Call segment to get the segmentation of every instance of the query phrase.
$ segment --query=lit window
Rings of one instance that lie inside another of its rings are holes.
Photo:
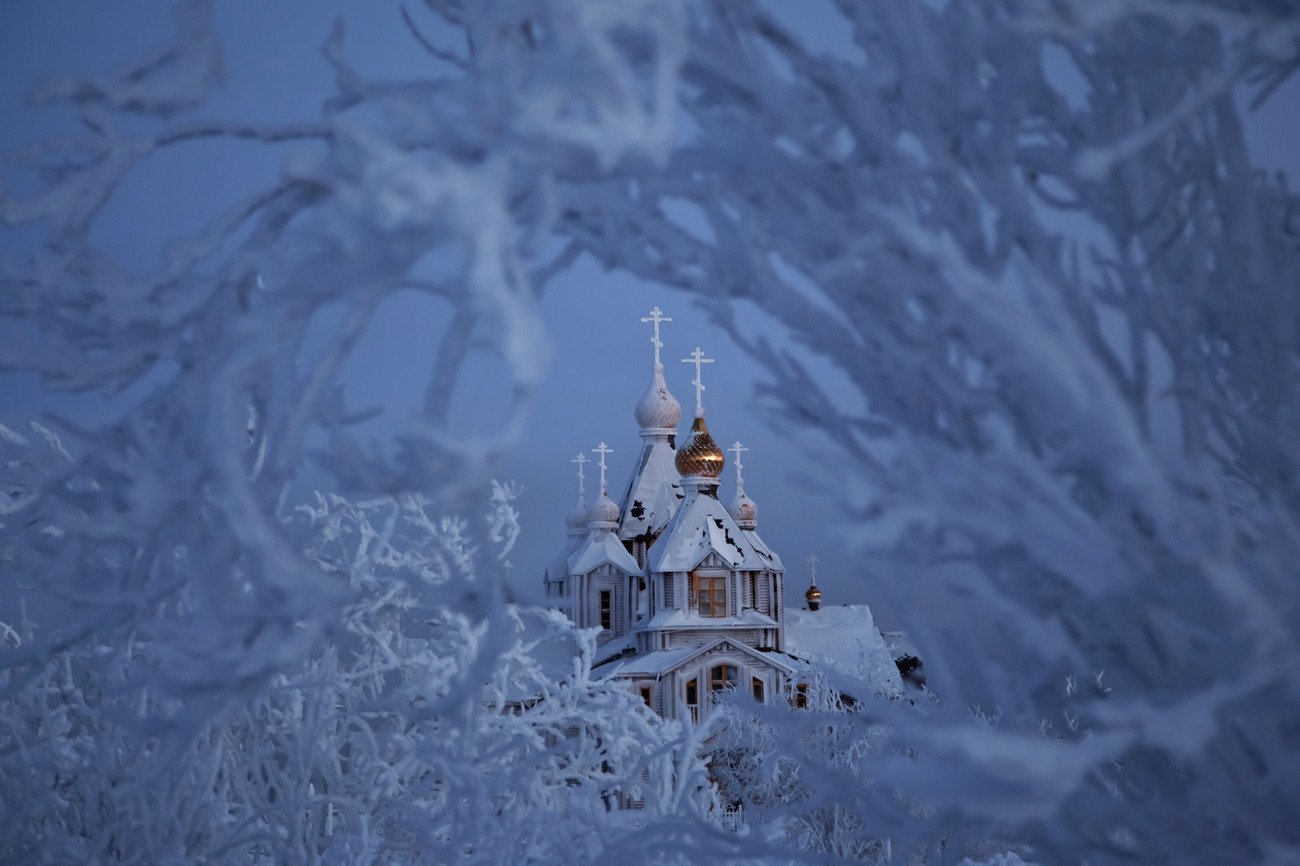
[[[736,666],[723,664],[713,667],[710,673],[710,690],[716,692],[734,686],[738,677],[738,672]]]
[[[808,704],[808,687],[807,683],[799,683],[796,686],[793,698],[793,705],[797,708],[806,708]]]
[[[721,617],[726,615],[726,577],[695,577],[695,600],[698,614],[703,617]]]
[[[608,630],[611,629],[612,619],[612,591],[608,590],[600,590],[600,622],[602,629]]]

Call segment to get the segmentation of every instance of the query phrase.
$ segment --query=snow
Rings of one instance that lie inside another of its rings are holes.
[[[711,552],[716,553],[735,570],[783,570],[780,560],[759,538],[755,531],[741,531],[726,507],[715,496],[694,492],[680,507],[661,537],[650,549],[648,560],[650,572],[685,572],[691,570]]]
[[[892,655],[876,625],[868,604],[822,607],[816,612],[797,608],[786,608],[785,638],[787,653],[868,683],[880,693],[898,693],[903,691],[903,684]]]
[[[699,646],[658,650],[615,663],[609,670],[611,676],[627,677],[639,675],[663,675],[706,653],[722,649],[748,656],[761,664],[775,667],[789,673],[797,669],[797,660],[784,653],[770,652],[761,652],[733,638],[724,636]]]
[[[710,617],[700,617],[681,609],[671,609],[657,612],[644,626],[649,628],[704,629],[727,627],[775,627],[779,624],[770,617],[755,610],[742,610],[738,616]]]
[[[621,501],[619,535],[624,540],[659,532],[669,523],[684,496],[679,482],[680,478],[674,463],[674,453],[666,436],[657,434],[643,434],[645,439],[640,458]]]
[[[641,574],[641,568],[615,535],[607,529],[598,529],[592,531],[569,558],[568,574],[572,575],[588,573],[603,564],[610,564],[628,574]]]

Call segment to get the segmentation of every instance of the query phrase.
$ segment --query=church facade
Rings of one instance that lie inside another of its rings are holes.
[[[584,500],[585,455],[578,455],[579,492],[577,505],[567,518],[568,540],[545,572],[547,597],[580,627],[600,629],[595,667],[611,677],[626,681],[654,711],[666,717],[687,716],[697,721],[707,715],[718,693],[734,689],[762,703],[786,698],[800,663],[786,651],[784,592],[785,569],[779,556],[761,539],[757,527],[757,507],[744,490],[741,457],[746,450],[738,441],[729,449],[735,456],[735,493],[728,506],[718,496],[726,459],[704,420],[702,371],[708,360],[698,347],[686,362],[695,366],[695,415],[680,448],[675,441],[683,410],[666,385],[661,357],[660,325],[667,320],[657,307],[643,321],[653,324],[654,361],[649,386],[634,408],[641,439],[639,458],[621,500],[615,504],[606,491],[606,443],[598,445],[599,492],[590,508]]]

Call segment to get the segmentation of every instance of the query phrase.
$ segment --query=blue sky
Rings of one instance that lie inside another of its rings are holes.
[[[747,491],[759,505],[759,531],[786,561],[791,603],[807,584],[805,558],[815,551],[827,603],[883,600],[876,587],[891,577],[861,568],[843,540],[834,497],[834,467],[825,465],[815,435],[778,433],[752,395],[761,372],[685,295],[581,262],[547,289],[541,301],[555,352],[524,443],[501,473],[522,483],[522,537],[512,558],[519,583],[539,589],[542,569],[564,540],[563,516],[571,506],[575,481],[570,458],[604,440],[611,445],[610,495],[619,497],[640,445],[631,410],[650,379],[650,331],[638,320],[655,304],[674,320],[663,328],[667,382],[685,408],[683,432],[693,403],[688,366],[677,362],[698,345],[718,361],[706,369],[708,419],[715,438],[725,446],[739,438],[751,449],[745,456]],[[411,77],[428,68],[428,58],[404,30],[396,3],[346,3],[339,0],[294,0],[274,3],[218,2],[216,16],[225,45],[226,83],[202,114],[220,118],[283,122],[313,119],[332,77],[319,51],[335,15],[346,17],[348,53],[362,70],[378,76]],[[74,0],[40,3],[0,0],[0,151],[12,151],[40,138],[76,128],[71,111],[35,112],[23,104],[30,81],[43,74],[110,70],[165,38],[171,29],[169,2],[134,0],[127,15],[122,4]],[[275,178],[287,148],[200,141],[154,158],[126,184],[118,201],[105,212],[96,240],[128,262],[143,266],[153,261],[161,240],[197,226],[216,209]],[[347,370],[350,387],[385,412],[370,428],[377,440],[419,402],[421,382],[407,371],[426,365],[446,323],[436,303],[413,294],[395,297],[382,311]],[[0,421],[15,426],[50,409],[84,420],[112,417],[137,394],[131,392],[115,400],[51,394],[29,377],[0,374]],[[1294,82],[1248,124],[1252,156],[1263,168],[1297,170],[1297,87]],[[509,384],[497,361],[481,355],[471,361],[452,405],[456,422],[467,435],[503,419]],[[847,50],[832,16],[802,13],[789,19],[808,38],[830,50]],[[18,255],[39,236],[32,231],[0,234],[0,254]],[[783,343],[782,329],[751,308],[740,308],[741,321]],[[30,189],[12,166],[0,166],[0,181],[19,194]],[[728,466],[722,496],[729,501],[733,474]],[[878,620],[888,627],[893,613],[878,608]]]

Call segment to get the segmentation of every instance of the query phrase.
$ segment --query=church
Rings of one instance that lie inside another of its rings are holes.
[[[626,683],[660,716],[706,718],[715,696],[727,689],[739,691],[759,702],[795,699],[810,656],[789,644],[788,621],[793,618],[812,642],[854,646],[857,661],[870,656],[874,679],[883,679],[886,689],[902,690],[897,671],[865,604],[844,608],[822,623],[816,619],[821,596],[814,577],[805,594],[807,611],[787,611],[784,604],[785,568],[780,557],[758,534],[758,507],[745,491],[741,457],[747,449],[737,441],[727,450],[734,455],[735,489],[730,504],[724,505],[718,493],[727,460],[705,422],[703,370],[712,361],[698,348],[683,362],[694,366],[695,412],[690,428],[679,448],[676,439],[683,408],[667,387],[661,356],[660,325],[670,320],[656,306],[643,321],[652,325],[654,357],[649,386],[634,408],[642,446],[632,475],[618,503],[608,495],[606,457],[612,451],[603,441],[592,451],[598,455],[599,483],[594,505],[585,504],[585,454],[577,455],[578,501],[567,519],[568,541],[545,570],[546,598],[582,628],[599,628],[594,669]],[[828,641],[826,626],[847,626],[847,634]]]

